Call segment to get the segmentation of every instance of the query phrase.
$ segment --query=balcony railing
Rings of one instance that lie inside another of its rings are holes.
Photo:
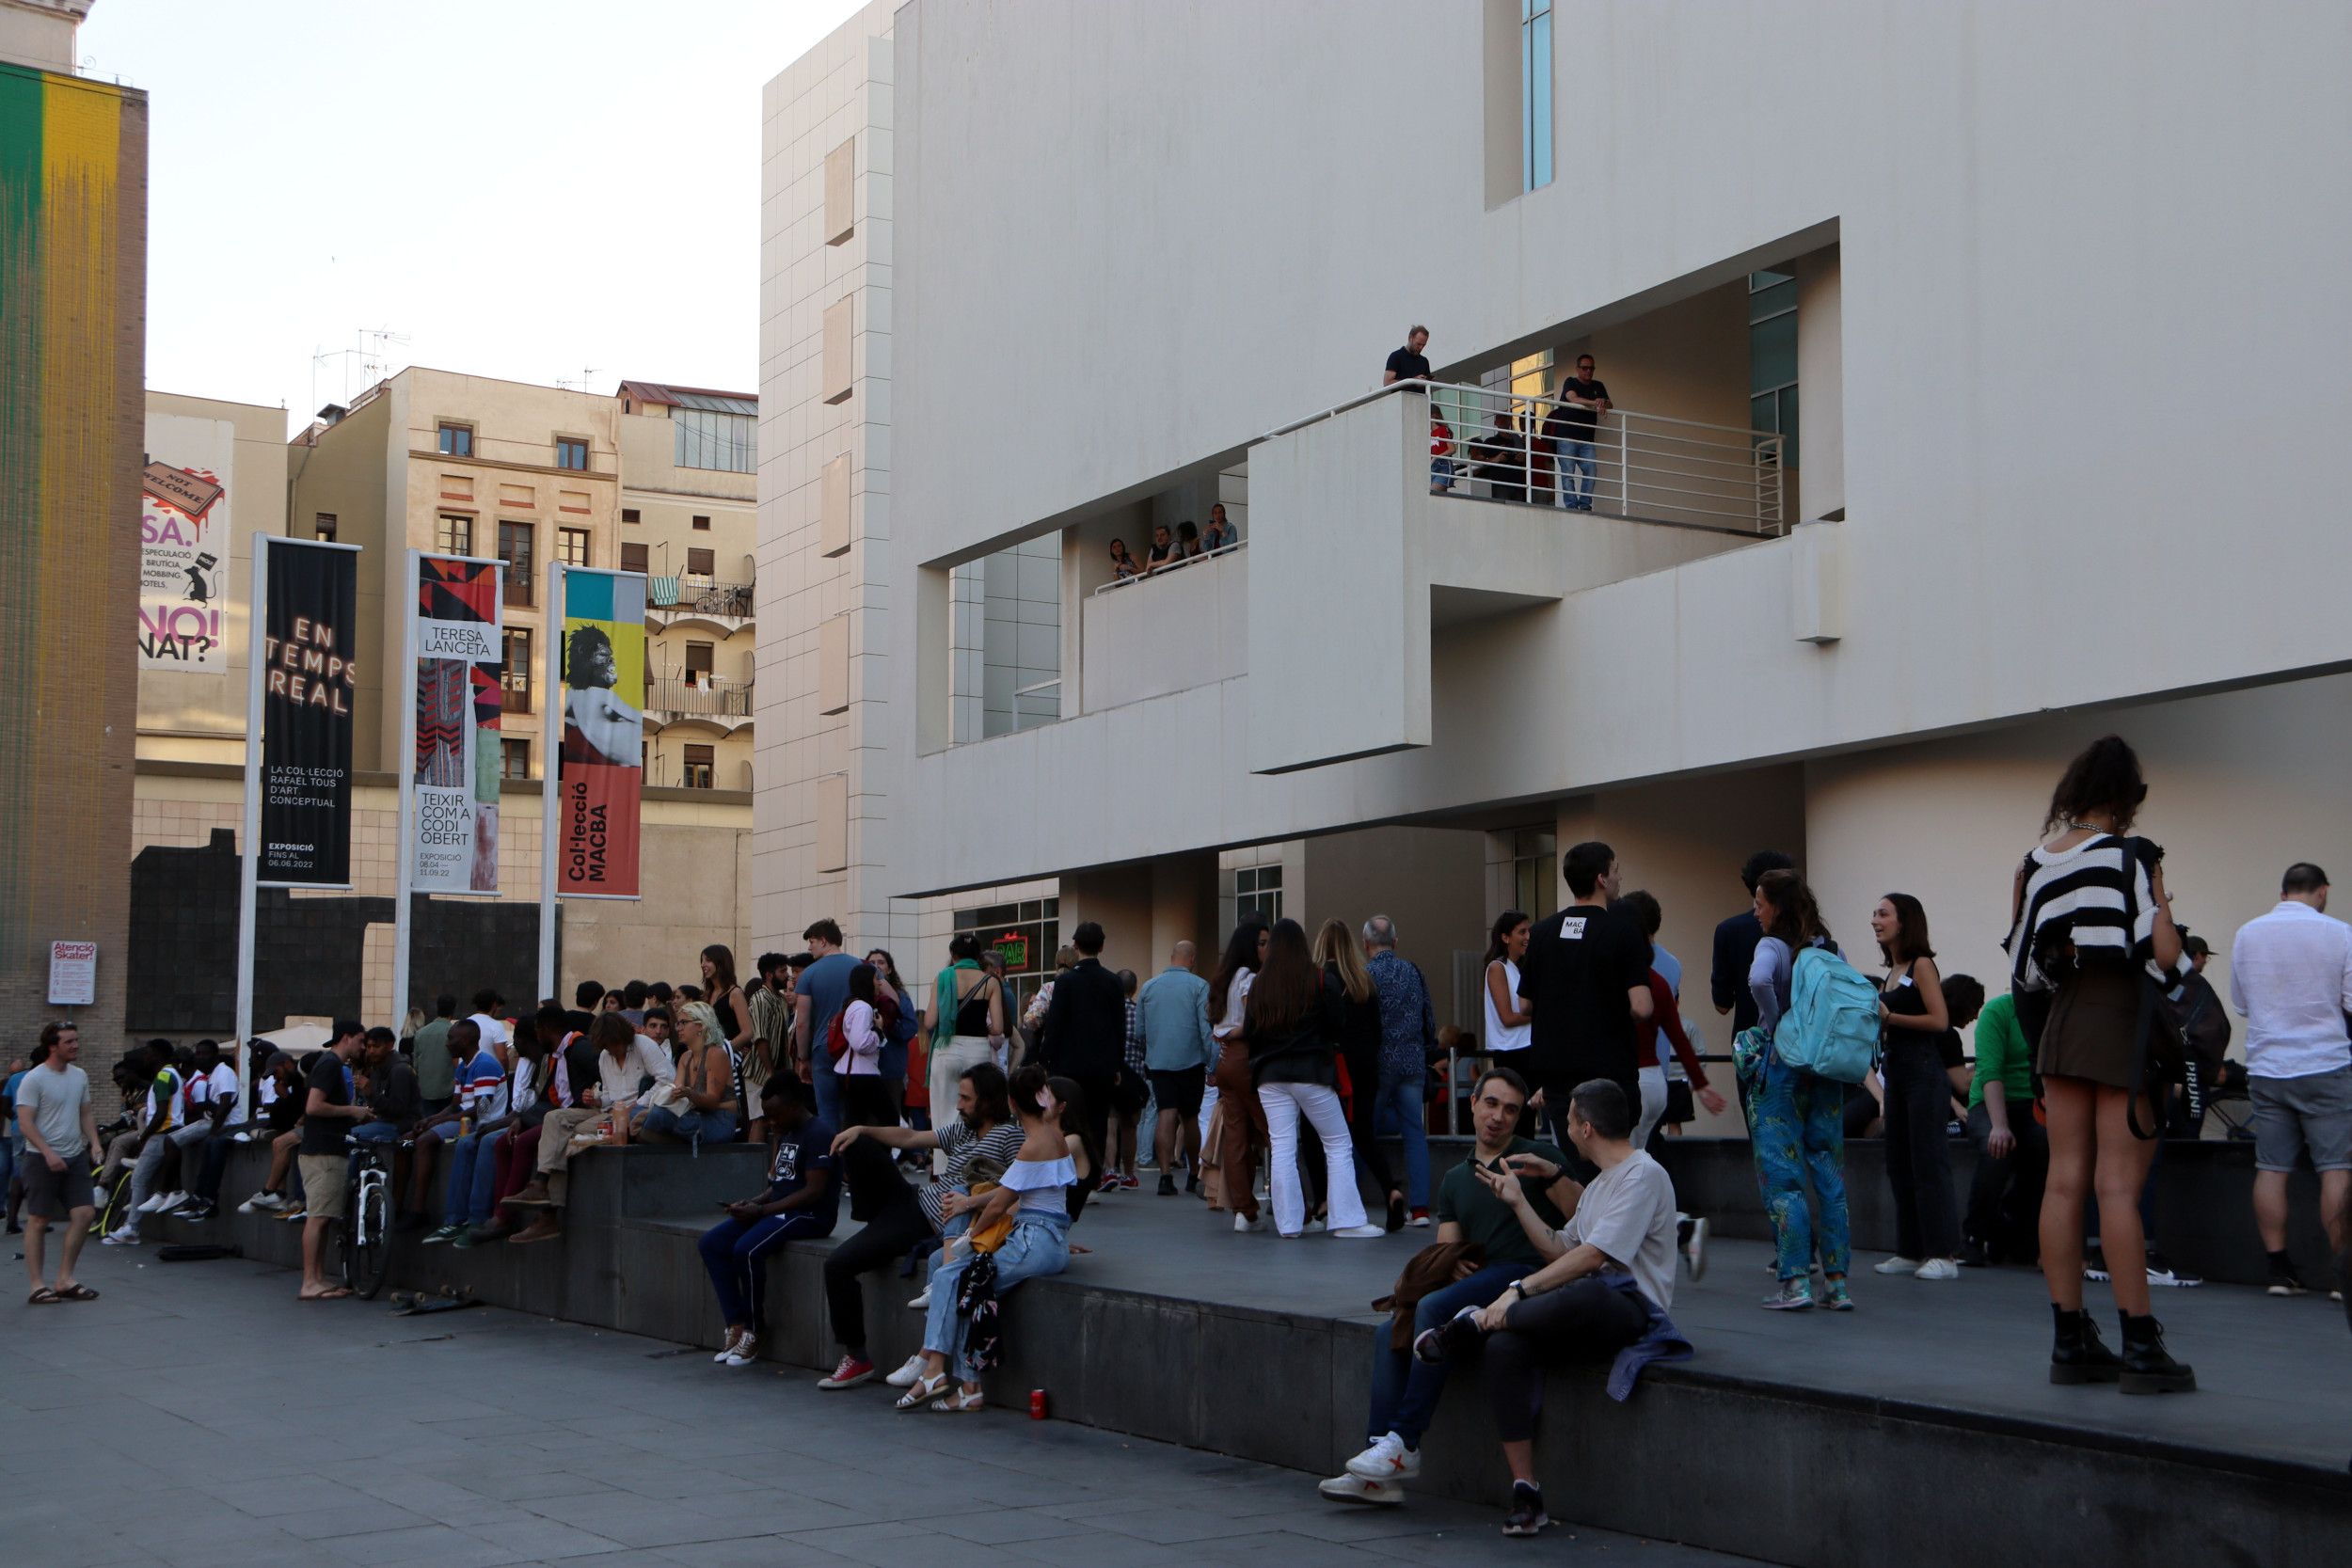
[[[752,717],[752,689],[746,684],[728,681],[691,681],[682,677],[654,677],[647,682],[646,711],[675,717],[745,718]]]
[[[1098,587],[1091,592],[1097,595],[1134,586],[1216,560],[1229,557],[1245,548],[1248,542],[1245,537],[1213,551],[1170,560],[1150,570],[1140,570],[1133,576],[1116,578]]]
[[[723,583],[691,578],[652,576],[648,579],[648,608],[657,612],[672,614],[698,614],[749,619],[754,613],[754,586],[749,583]]]

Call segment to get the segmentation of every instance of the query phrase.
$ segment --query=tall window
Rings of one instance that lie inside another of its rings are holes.
[[[756,472],[756,416],[748,401],[740,402],[741,412],[726,412],[679,407],[673,411],[675,466],[683,467],[747,473]]]
[[[1495,914],[1514,908],[1536,918],[1558,910],[1556,835],[1551,829],[1532,828],[1490,834],[1488,839],[1489,905]]]
[[[589,467],[589,443],[582,438],[558,437],[555,443],[556,452],[556,466],[561,468],[586,471]]]
[[[473,519],[469,516],[444,514],[437,516],[435,544],[438,552],[447,555],[469,556],[472,555]]]
[[[713,576],[715,571],[715,551],[710,548],[691,548],[687,550],[687,575],[707,578]]]
[[[714,667],[714,644],[708,641],[690,641],[686,643],[684,665],[689,680],[707,685]]]
[[[623,571],[644,573],[649,571],[649,555],[648,546],[643,543],[632,544],[625,543],[620,547],[620,564]]]
[[[1798,468],[1798,391],[1797,283],[1789,274],[1760,272],[1749,276],[1749,302],[1751,380],[1751,425],[1755,429],[1782,436],[1781,462],[1786,468]]]
[[[474,434],[471,425],[443,421],[437,426],[438,451],[445,454],[470,458],[474,452]]]
[[[714,746],[702,744],[688,744],[683,747],[684,756],[682,784],[684,787],[707,790],[714,787],[715,763]]]
[[[501,520],[499,524],[499,554],[505,566],[503,572],[503,603],[527,607],[534,604],[534,524]]]
[[[1255,866],[1237,868],[1234,872],[1235,925],[1255,918],[1271,924],[1282,917],[1282,866],[1276,863]]]
[[[504,666],[502,679],[504,690],[503,711],[523,714],[532,713],[532,652],[533,644],[532,631],[528,628],[507,628],[504,633]]]
[[[590,565],[590,531],[584,529],[564,528],[559,530],[558,546],[558,558],[568,566],[586,567]]]
[[[1549,185],[1553,179],[1552,48],[1552,0],[1521,0],[1522,20],[1520,28],[1523,191],[1532,191]]]
[[[525,739],[503,739],[501,743],[501,777],[508,780],[527,780],[530,775],[530,742]]]

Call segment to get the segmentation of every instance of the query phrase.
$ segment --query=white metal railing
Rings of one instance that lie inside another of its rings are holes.
[[[1154,568],[1145,569],[1140,566],[1135,575],[1115,578],[1093,589],[1092,594],[1097,596],[1119,589],[1130,587],[1212,561],[1231,556],[1247,547],[1248,541],[1245,537],[1216,549],[1170,560]]]
[[[1013,696],[1013,728],[1015,733],[1057,721],[1061,717],[1060,677],[1015,689]]]
[[[1777,434],[1613,408],[1588,424],[1591,409],[1558,399],[1475,386],[1425,383],[1432,488],[1462,495],[1595,512],[1604,515],[1768,535],[1786,531],[1783,437]],[[1570,448],[1570,442],[1590,444],[1590,457]]]

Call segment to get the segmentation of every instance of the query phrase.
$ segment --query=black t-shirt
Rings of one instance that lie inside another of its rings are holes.
[[[1936,1036],[1935,1040],[1941,1066],[1947,1070],[1963,1067],[1965,1063],[1963,1048],[1959,1030],[1947,1028]]]
[[[849,1187],[850,1217],[863,1224],[887,1212],[916,1206],[916,1196],[899,1171],[893,1148],[870,1137],[862,1137],[850,1144],[839,1156],[839,1175]]]
[[[1425,356],[1406,347],[1401,347],[1391,354],[1386,362],[1386,370],[1394,374],[1397,380],[1432,379],[1431,364]]]
[[[1556,411],[1556,418],[1565,430],[1565,438],[1588,442],[1594,439],[1598,415],[1594,409],[1576,404],[1568,404]],[[1606,400],[1610,397],[1605,384],[1597,379],[1588,380],[1572,376],[1564,380],[1561,389],[1563,399],[1571,394],[1579,397]]]
[[[1629,1085],[1637,1083],[1639,1067],[1629,991],[1646,987],[1651,957],[1649,943],[1630,921],[1596,906],[1579,905],[1537,921],[1520,968],[1519,995],[1532,1004],[1531,1065],[1545,1083],[1574,1082],[1604,1076]]]
[[[1149,547],[1147,555],[1147,563],[1154,564],[1168,561],[1175,552],[1175,546],[1171,542],[1167,544],[1153,543]]]
[[[331,1048],[315,1052],[307,1067],[301,1100],[306,1108],[314,1090],[326,1105],[339,1107],[353,1104],[353,1075],[341,1057]],[[340,1117],[307,1115],[303,1122],[298,1152],[305,1155],[335,1155],[344,1152],[350,1119]]]

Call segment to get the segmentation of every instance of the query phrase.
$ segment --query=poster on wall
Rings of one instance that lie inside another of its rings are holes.
[[[410,604],[415,620],[415,730],[412,891],[436,894],[493,895],[498,892],[499,816],[501,762],[499,734],[503,703],[500,562],[420,554]]]
[[[564,572],[562,670],[563,732],[558,824],[557,890],[560,895],[632,898],[639,896],[640,812],[642,786],[645,578],[639,575],[574,568]]]
[[[262,648],[262,663],[260,885],[347,888],[349,881],[357,550],[276,537],[256,544],[269,551]]]
[[[151,457],[144,468],[142,484],[138,665],[143,670],[172,670],[226,675],[228,669],[225,628],[230,531],[229,467],[233,450],[232,439],[205,453],[201,465],[184,467]]]

